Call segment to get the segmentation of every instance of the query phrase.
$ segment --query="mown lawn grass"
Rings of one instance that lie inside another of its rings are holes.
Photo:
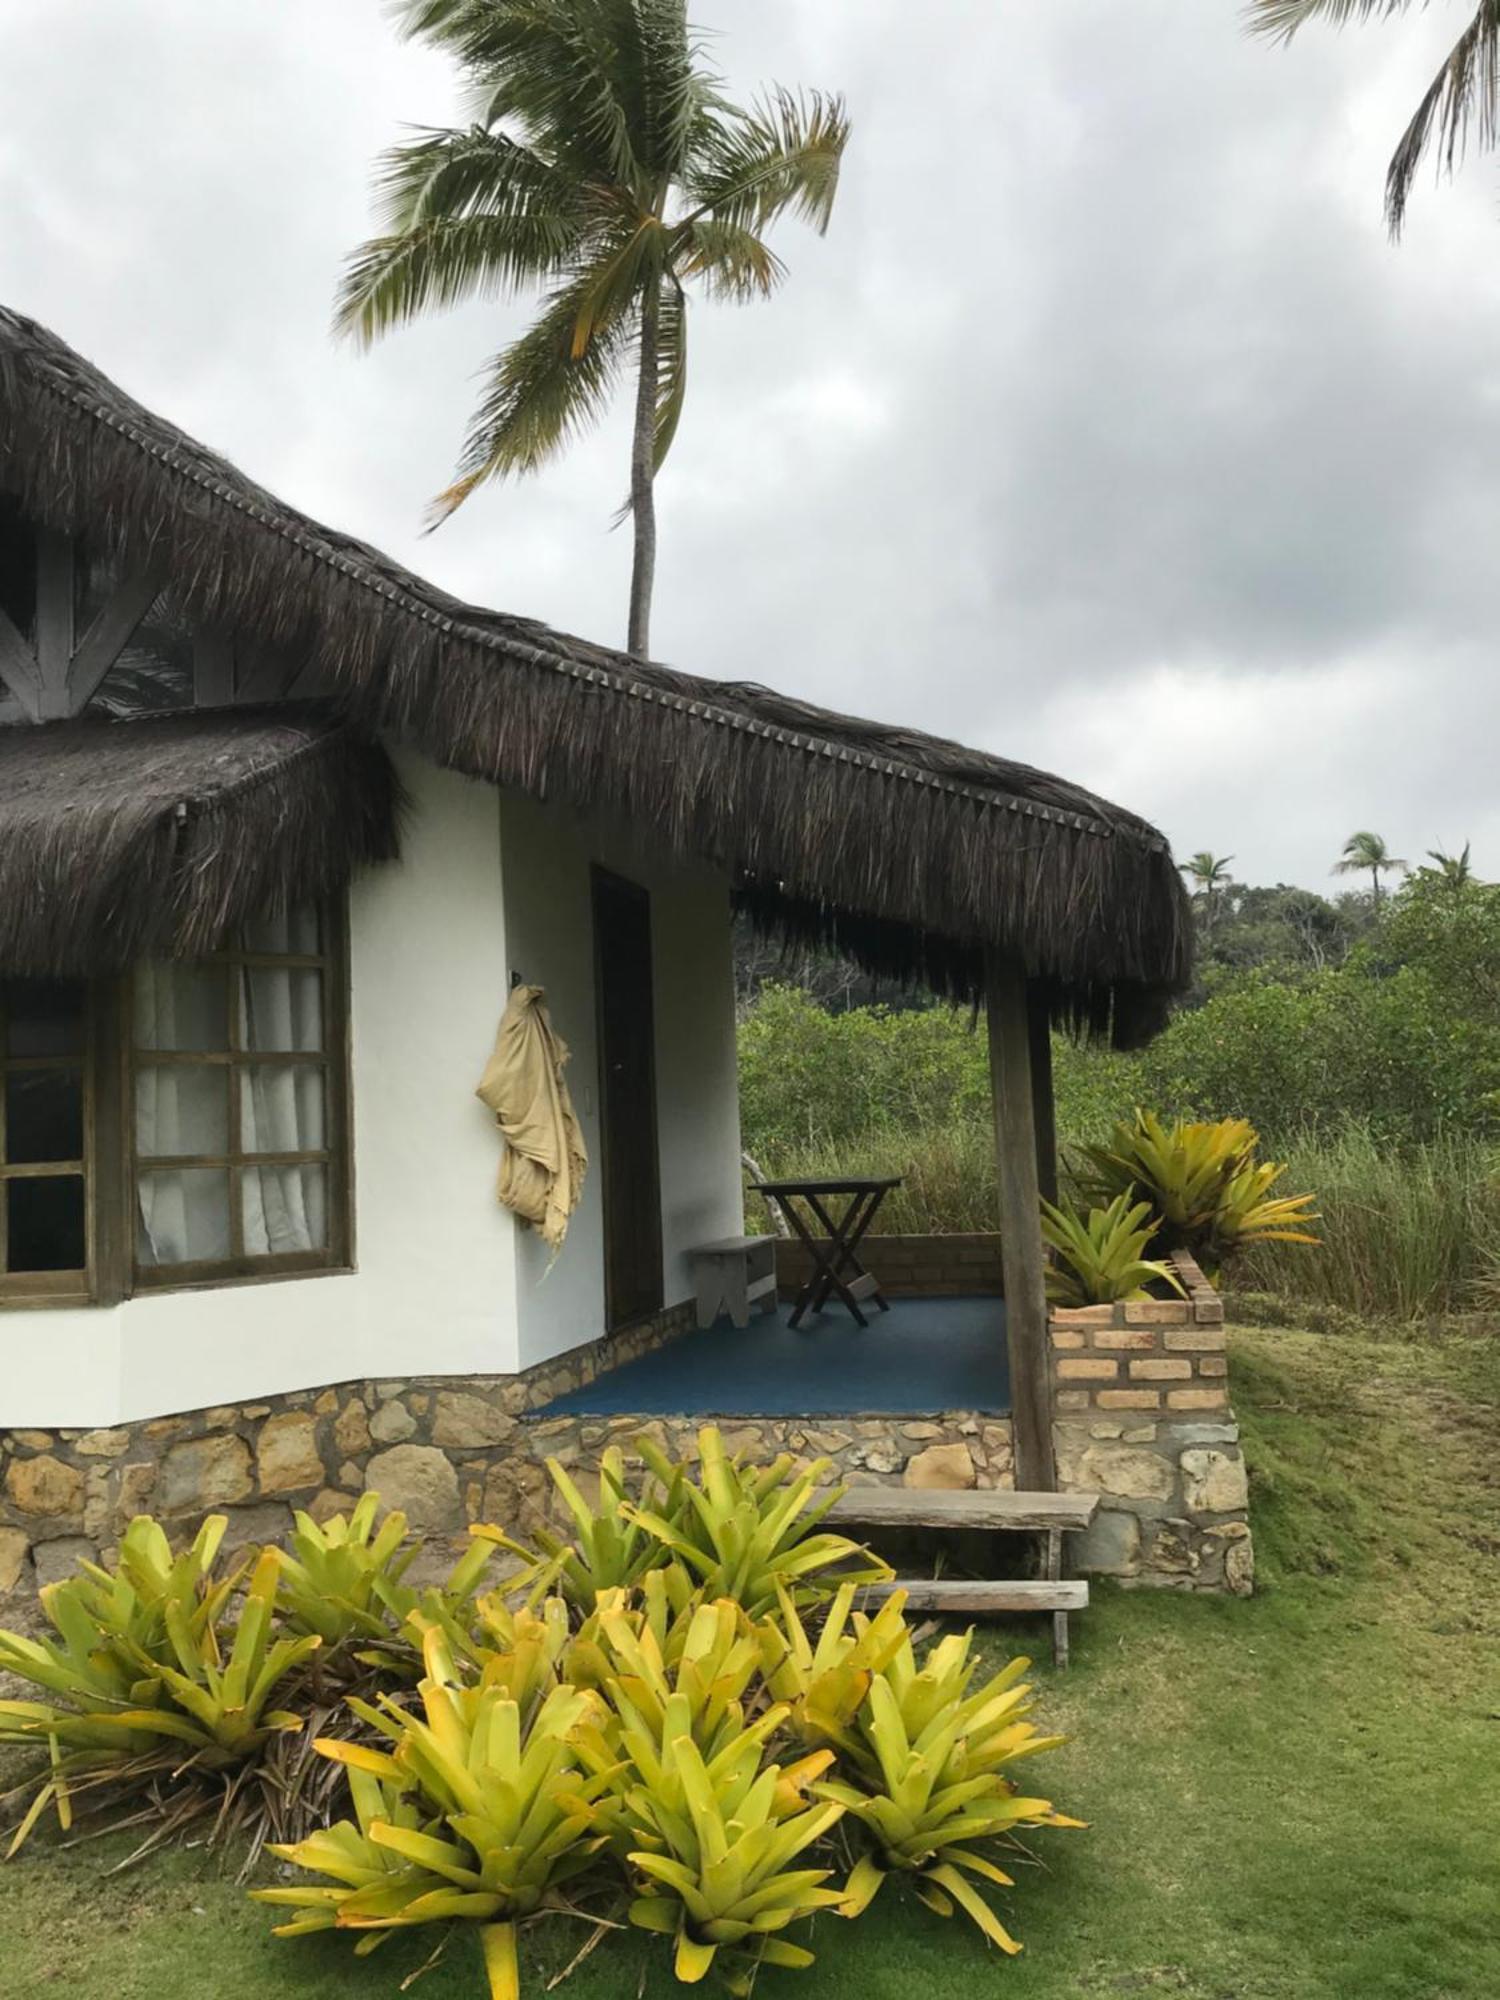
[[[1092,1822],[1088,1832],[1052,1835],[1003,1912],[1027,1946],[1020,1960],[1002,1961],[971,1932],[888,1890],[860,1925],[819,1922],[813,1972],[764,1976],[760,2000],[964,2000],[991,1993],[1017,2000],[1116,2000],[1119,1995],[1174,1995],[1196,2000],[1488,2000],[1500,1992],[1500,1453],[1500,1351],[1492,1344],[1391,1342],[1254,1329],[1235,1342],[1236,1401],[1249,1438],[1263,1589],[1245,1604],[1102,1589],[1076,1628],[1075,1668],[1062,1678],[1038,1664],[1045,1716],[1073,1734],[1067,1748],[1030,1768],[1060,1804]],[[396,1992],[430,1947],[405,1939],[360,1962],[337,1941],[269,1939],[267,1918],[203,1855],[179,1854],[111,1879],[100,1872],[119,1844],[63,1852],[36,1841],[0,1875],[0,1994],[45,2000],[346,2000]],[[630,1935],[609,1939],[557,1990],[575,2000],[632,2000],[676,1991],[659,1951]],[[472,1940],[459,1937],[414,1990],[424,2000],[480,2000],[484,1986]],[[583,1942],[584,1930],[553,1922],[530,1933],[525,1990],[535,2000]],[[989,1634],[994,1653],[1041,1646],[1038,1630]]]

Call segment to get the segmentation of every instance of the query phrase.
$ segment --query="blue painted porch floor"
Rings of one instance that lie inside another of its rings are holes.
[[[826,1416],[864,1413],[918,1415],[965,1409],[1000,1416],[1010,1408],[1003,1300],[993,1297],[893,1299],[886,1313],[868,1305],[869,1326],[861,1329],[842,1306],[832,1306],[793,1329],[787,1323],[790,1306],[753,1318],[748,1329],[736,1329],[725,1318],[708,1330],[694,1330],[668,1345],[600,1376],[585,1388],[562,1395],[533,1414],[540,1417],[568,1414]]]

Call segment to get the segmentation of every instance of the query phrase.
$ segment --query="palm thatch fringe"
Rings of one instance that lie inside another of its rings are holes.
[[[1132,1044],[1153,1032],[1192,971],[1188,901],[1164,839],[1148,823],[1056,777],[951,743],[814,708],[752,684],[707,682],[455,600],[372,549],[301,516],[129,397],[43,327],[0,308],[0,483],[48,526],[105,539],[128,564],[162,563],[186,609],[314,660],[370,730],[392,730],[444,765],[484,779],[640,821],[675,852],[704,857],[731,872],[756,923],[791,940],[834,942],[876,975],[970,1000],[979,993],[985,945],[1013,954],[1068,1018]]]
[[[291,705],[271,710],[214,710],[124,722],[84,720],[0,730],[0,968],[10,975],[64,977],[121,969],[143,956],[195,956],[214,949],[242,921],[338,890],[358,866],[395,856],[401,800],[395,774],[384,751],[317,709]]]

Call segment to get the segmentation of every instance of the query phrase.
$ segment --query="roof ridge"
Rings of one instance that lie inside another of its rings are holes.
[[[70,403],[175,473],[362,587],[431,627],[494,652],[587,684],[604,684],[626,696],[759,738],[979,804],[1110,839],[1121,835],[1151,852],[1166,852],[1167,844],[1162,835],[1113,826],[1097,818],[964,781],[781,724],[742,715],[707,698],[696,698],[634,678],[628,670],[568,659],[564,653],[503,636],[424,604],[409,590],[373,575],[367,567],[340,553],[313,531],[317,526],[296,510],[299,525],[277,518],[178,453],[155,442],[122,417],[98,404],[81,386],[62,380],[45,364],[44,388]]]

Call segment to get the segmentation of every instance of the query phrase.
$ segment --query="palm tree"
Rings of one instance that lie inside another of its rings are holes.
[[[1370,831],[1359,831],[1350,836],[1344,846],[1341,857],[1332,870],[1334,874],[1371,873],[1374,911],[1379,914],[1381,898],[1381,874],[1389,872],[1405,872],[1409,866],[1405,860],[1392,856],[1383,837]]]
[[[629,500],[635,539],[627,645],[638,656],[647,653],[656,543],[653,482],[677,431],[686,386],[687,291],[742,302],[773,293],[785,269],[764,238],[770,224],[791,209],[822,232],[830,217],[849,126],[841,98],[774,88],[747,110],[727,102],[686,21],[685,0],[402,0],[403,33],[456,55],[468,82],[474,122],[464,129],[424,130],[383,156],[376,179],[385,230],[353,252],[339,292],[336,326],[366,344],[431,309],[542,287],[541,308],[529,329],[492,359],[454,481],[432,505],[435,526],[486,480],[535,470],[602,412],[628,363],[636,375]]]
[[[1400,237],[1416,172],[1429,149],[1436,149],[1443,169],[1450,174],[1466,149],[1472,126],[1480,150],[1491,150],[1500,138],[1500,4],[1495,0],[1481,0],[1420,101],[1388,165],[1384,208],[1391,237]],[[1428,0],[1250,0],[1251,27],[1287,42],[1306,24],[1323,19],[1339,26],[1353,19],[1385,18],[1426,7]]]
[[[1466,841],[1460,853],[1456,856],[1439,849],[1427,850],[1429,860],[1436,864],[1433,869],[1421,871],[1437,876],[1454,895],[1460,893],[1474,880],[1471,859],[1471,842]]]
[[[1204,900],[1205,932],[1211,932],[1217,912],[1219,896],[1230,884],[1229,865],[1235,856],[1218,857],[1206,850],[1200,850],[1179,866],[1193,881]]]

